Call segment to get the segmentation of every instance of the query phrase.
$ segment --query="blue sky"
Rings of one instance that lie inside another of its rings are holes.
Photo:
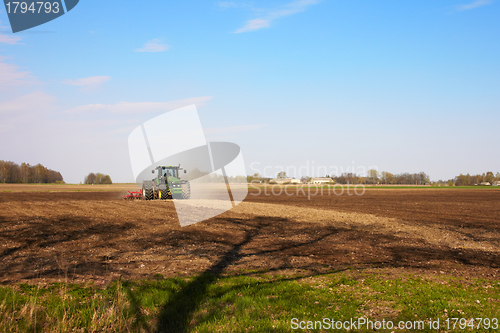
[[[166,111],[195,102],[208,139],[235,142],[241,146],[249,174],[266,169],[272,177],[281,169],[309,166],[308,175],[316,173],[312,166],[325,166],[328,170],[359,171],[372,167],[395,173],[426,171],[433,180],[450,178],[461,173],[500,172],[500,155],[494,150],[499,141],[500,107],[500,3],[496,1],[349,1],[345,0],[253,1],[143,1],[106,1],[82,0],[73,10],[60,18],[24,32],[12,34],[4,7],[0,16],[0,159],[43,164],[62,173],[67,182],[80,182],[90,171],[110,174],[115,182],[133,181],[127,148],[127,136],[134,127]]]

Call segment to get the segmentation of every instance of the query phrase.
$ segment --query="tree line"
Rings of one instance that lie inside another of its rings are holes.
[[[492,184],[495,181],[500,181],[500,171],[495,174],[490,171],[485,173],[481,174],[472,175],[468,174],[465,175],[461,174],[457,176],[452,180],[455,186],[461,186],[478,185],[482,183],[488,183]]]
[[[32,165],[28,163],[23,163],[19,165],[14,162],[0,160],[0,183],[50,183],[63,182],[63,178],[60,172],[49,169],[40,164]]]
[[[347,172],[343,173],[339,176],[331,176],[327,175],[324,177],[332,179],[332,183],[343,184],[405,184],[424,185],[430,183],[429,176],[423,172],[413,174],[409,173],[393,174],[385,171],[379,172],[376,170],[372,169],[368,171],[366,177],[359,174]],[[272,179],[263,177],[257,173],[246,178],[248,182],[268,182]],[[313,177],[304,176],[300,179],[304,183],[309,183]],[[281,179],[288,178],[286,172],[282,171],[276,176]]]
[[[369,169],[366,176],[359,174],[347,172],[343,173],[339,176],[332,176],[326,175],[326,178],[332,178],[332,183],[343,184],[372,184],[395,185],[437,185],[460,186],[478,185],[486,183],[492,184],[495,181],[500,181],[500,172],[494,173],[490,171],[482,174],[471,175],[469,174],[461,174],[449,180],[442,180],[431,182],[429,176],[425,172],[413,173],[403,173],[395,174],[385,171],[380,172],[374,169]],[[248,183],[257,182],[262,182],[267,183],[272,179],[264,177],[257,173],[247,176]],[[307,183],[311,181],[312,177],[304,176],[300,179],[303,183]],[[289,178],[284,171],[278,173],[277,178]]]
[[[362,176],[354,173],[344,173],[337,177],[331,177],[335,182],[341,184],[365,184],[410,185],[425,185],[430,183],[429,176],[425,172],[411,173],[406,172],[404,173],[395,174],[385,171],[379,172],[374,169],[369,169],[366,176]]]
[[[84,184],[113,184],[109,175],[105,175],[101,173],[89,173],[84,179]]]

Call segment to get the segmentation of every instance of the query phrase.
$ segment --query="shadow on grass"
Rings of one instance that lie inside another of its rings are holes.
[[[239,258],[238,254],[243,246],[249,243],[259,232],[264,226],[260,224],[246,231],[244,239],[240,242],[235,244],[232,248],[223,255],[221,259],[200,275],[196,277],[178,292],[173,295],[164,306],[159,315],[157,330],[158,333],[178,332],[186,332],[190,324],[190,320],[192,315],[198,308],[206,296],[209,286],[215,282],[223,272],[225,268],[233,263]],[[234,220],[231,222],[239,224],[239,221]]]
[[[132,291],[130,287],[126,283],[122,285],[124,290],[125,290],[127,295],[130,302],[131,309],[134,314],[135,320],[132,328],[140,332],[140,331],[144,330],[149,333],[153,332],[152,331],[146,319],[143,315],[141,309],[141,305],[140,301]]]

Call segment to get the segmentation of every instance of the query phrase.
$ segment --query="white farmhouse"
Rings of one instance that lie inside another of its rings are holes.
[[[283,184],[289,181],[287,180],[289,179],[280,178],[276,178],[274,179],[270,179],[269,182],[270,183]]]
[[[282,178],[276,178],[274,179],[270,179],[269,183],[284,184],[297,184],[301,183],[300,179],[296,179]]]
[[[315,184],[322,184],[331,183],[335,182],[330,178],[324,177],[318,177],[316,178],[311,178],[310,183]]]

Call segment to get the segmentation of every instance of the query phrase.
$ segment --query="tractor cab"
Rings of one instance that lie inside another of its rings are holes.
[[[181,180],[180,179],[180,171],[183,170],[185,174],[187,171],[183,169],[179,166],[160,166],[153,170],[152,169],[152,173],[155,173],[155,169],[157,174],[157,178],[161,179],[162,178],[166,180],[177,181]]]
[[[179,167],[174,167],[170,166],[168,167],[162,166],[164,167],[159,167],[157,168],[158,172],[158,177],[160,178],[171,179],[172,176],[177,179],[181,178],[179,176]]]

